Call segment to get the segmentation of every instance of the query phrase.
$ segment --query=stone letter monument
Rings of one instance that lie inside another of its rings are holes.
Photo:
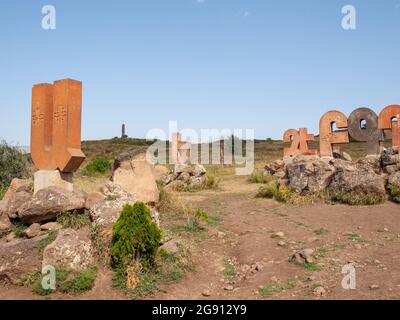
[[[51,186],[55,186],[73,191],[72,178],[73,172],[77,171],[84,160],[85,156],[81,150],[81,114],[82,92],[82,82],[69,79],[64,80],[56,81],[52,84],[38,84],[33,86],[32,93],[31,143],[31,156],[35,166],[40,170],[35,173],[34,180],[34,192]]]

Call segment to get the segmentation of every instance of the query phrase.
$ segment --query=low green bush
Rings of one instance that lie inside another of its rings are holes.
[[[111,165],[111,161],[107,159],[100,157],[99,157],[90,161],[86,166],[83,171],[85,175],[89,175],[89,176],[101,174],[106,174],[110,169]]]
[[[361,192],[356,192],[354,191],[350,192],[346,192],[340,191],[334,192],[330,191],[329,196],[330,200],[337,203],[345,204],[353,206],[359,206],[376,205],[385,202],[387,197],[386,194],[367,192],[369,193]]]
[[[391,200],[395,202],[400,203],[400,188],[394,185],[390,184],[388,184],[387,189],[390,196]]]
[[[142,202],[138,202],[133,205],[125,205],[120,216],[113,227],[112,233],[111,256],[111,265],[113,269],[125,272],[127,268],[133,261],[140,261],[144,269],[149,269],[153,264],[159,245],[162,236],[161,231],[151,219],[151,213],[149,208]]]

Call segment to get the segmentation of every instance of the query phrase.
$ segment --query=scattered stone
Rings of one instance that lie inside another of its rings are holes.
[[[249,265],[245,264],[246,265],[242,265],[241,270],[243,273],[246,273],[250,271],[251,267]]]
[[[46,231],[58,230],[62,229],[62,225],[56,222],[50,222],[46,223],[42,225],[41,226],[41,230]]]
[[[226,234],[223,232],[219,231],[217,235],[217,237],[221,239],[225,237]]]
[[[104,196],[102,193],[98,192],[94,192],[90,194],[89,194],[85,202],[85,209],[89,210],[97,203],[103,200],[104,200]]]
[[[326,293],[326,291],[324,287],[320,286],[316,287],[313,291],[313,294],[316,296],[324,296]]]
[[[50,221],[55,220],[58,214],[67,211],[80,210],[84,208],[85,200],[84,194],[77,192],[72,192],[62,189],[54,187],[49,187],[49,188],[40,190],[28,201],[21,206],[18,210],[18,216],[22,222],[30,224]]]
[[[94,251],[90,236],[90,230],[86,228],[77,230],[71,229],[62,229],[58,231],[58,235],[54,242],[50,244],[44,249],[42,266],[49,265],[67,267],[76,270],[83,270],[95,264]]]
[[[159,249],[159,250],[163,250],[168,253],[171,254],[175,254],[179,252],[178,244],[176,240],[174,239],[171,240],[163,244]]]
[[[10,242],[14,240],[15,239],[16,239],[15,233],[13,232],[9,233],[5,238],[6,242]]]
[[[19,208],[31,199],[31,194],[27,192],[23,191],[16,193],[11,197],[7,199],[0,201],[0,217],[3,216],[7,216],[11,219],[14,219],[18,217],[18,212]]]
[[[229,286],[225,286],[224,289],[224,290],[229,291],[233,291],[234,289],[235,288],[231,285],[227,285]]]
[[[359,250],[363,248],[362,247],[360,244],[355,244],[355,246],[354,247]]]
[[[312,249],[304,249],[296,252],[292,255],[292,259],[297,263],[295,264],[301,264],[299,265],[306,263],[313,263],[313,260],[312,255],[314,252],[314,250]]]
[[[22,236],[23,236],[29,239],[33,238],[37,236],[41,233],[41,228],[40,224],[36,223],[35,223],[30,226],[30,227],[26,229],[22,232]]]
[[[374,284],[369,287],[371,290],[376,290],[380,288],[379,285]]]
[[[210,297],[211,295],[211,294],[210,290],[206,289],[207,290],[202,291],[202,295],[205,297]]]
[[[5,279],[6,281],[16,285],[20,284],[22,275],[40,270],[40,261],[38,249],[38,244],[48,236],[46,235],[41,236],[30,239],[15,239],[11,241],[3,243],[0,243],[0,279]]]
[[[278,246],[283,247],[287,246],[285,245],[287,244],[283,241],[279,241],[278,244]]]
[[[277,232],[273,234],[272,237],[273,238],[284,238],[285,236],[284,232]]]

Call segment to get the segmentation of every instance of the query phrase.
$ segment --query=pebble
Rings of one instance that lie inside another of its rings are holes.
[[[234,287],[230,285],[227,286],[226,287],[225,285],[224,290],[229,291],[233,291],[234,289]]]
[[[211,292],[208,290],[204,290],[202,293],[203,296],[207,297],[211,296]]]
[[[279,241],[278,244],[278,246],[283,247],[287,244],[283,241]]]
[[[273,234],[273,237],[282,238],[284,238],[285,235],[284,232],[277,232]]]
[[[371,290],[375,290],[379,289],[379,285],[374,284],[369,287]]]
[[[325,288],[321,287],[323,286],[318,286],[320,287],[316,287],[313,291],[313,294],[317,296],[322,296],[326,294],[326,292]]]

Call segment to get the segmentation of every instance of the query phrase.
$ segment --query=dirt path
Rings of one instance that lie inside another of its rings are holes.
[[[201,208],[214,218],[215,223],[207,230],[196,236],[202,241],[196,242],[192,251],[195,265],[195,271],[187,273],[180,282],[160,285],[160,292],[147,299],[400,299],[400,206],[389,202],[382,205],[370,207],[355,207],[319,204],[297,207],[282,205],[272,200],[254,198],[258,185],[248,183],[242,177],[228,176],[222,180],[219,191],[204,191],[196,193],[181,193],[179,196]],[[111,275],[110,271],[100,271],[94,288],[78,299],[124,299],[128,298],[120,291],[112,288]],[[305,248],[315,249],[317,256],[313,270],[307,270],[288,261],[293,252]],[[0,288],[0,299],[41,299],[26,288]],[[343,266],[352,262],[356,271],[356,290],[344,290],[340,284],[344,276],[341,272]],[[312,292],[318,286],[325,288],[325,294],[321,298]],[[74,299],[74,297],[56,294],[51,299]],[[272,237],[277,232],[284,232],[284,238]],[[258,270],[250,270],[254,264]]]
[[[185,198],[212,215],[218,215],[223,219],[217,228],[224,233],[224,237],[215,230],[207,233],[204,241],[199,244],[194,254],[196,271],[187,275],[181,282],[165,286],[162,292],[151,298],[156,299],[299,299],[400,299],[400,206],[392,203],[369,207],[354,207],[322,204],[299,207],[291,207],[279,204],[271,200],[254,198],[258,186],[248,183],[237,177],[229,177],[222,182],[220,192],[204,192],[184,195]],[[316,251],[318,258],[315,262],[320,271],[309,271],[288,261],[293,251],[311,247]],[[345,275],[341,273],[343,266],[352,262],[356,271],[356,290],[344,290],[341,285],[342,280]],[[235,269],[242,275],[230,277],[230,268],[226,268],[228,261],[234,261]],[[318,286],[323,286],[326,292],[321,298],[314,295],[313,290]],[[260,271],[244,271],[256,263],[259,265]],[[271,235],[279,231],[285,234],[283,239],[275,238]],[[263,288],[264,295],[260,294],[259,288]],[[209,297],[203,296],[206,290]]]

